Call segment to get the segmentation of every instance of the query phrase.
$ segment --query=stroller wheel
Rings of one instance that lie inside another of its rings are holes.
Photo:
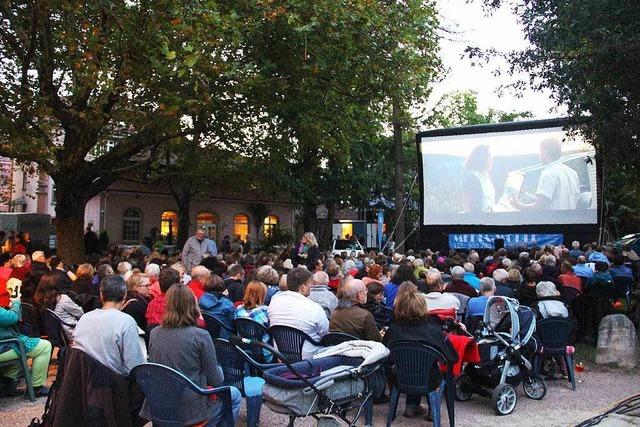
[[[455,396],[456,400],[461,401],[465,401],[469,400],[472,396],[473,392],[473,384],[470,377],[466,374],[462,374],[456,379],[455,386]]]
[[[547,390],[546,385],[544,381],[541,377],[533,375],[525,377],[523,383],[523,388],[526,396],[530,398],[535,400],[539,400],[543,398],[546,394]]]
[[[317,422],[316,426],[319,427],[339,427],[340,423],[338,421],[335,416],[329,415],[320,415],[317,420]]]
[[[497,386],[494,390],[492,394],[492,403],[495,411],[497,415],[507,415],[511,413],[515,408],[517,401],[517,394],[515,389],[512,385],[505,383]]]

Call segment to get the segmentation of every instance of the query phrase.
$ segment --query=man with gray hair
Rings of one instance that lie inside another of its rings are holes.
[[[496,288],[494,280],[491,278],[486,277],[480,280],[480,296],[469,299],[467,306],[466,315],[466,319],[473,317],[480,316],[484,315],[484,314],[488,299],[495,294]]]
[[[455,266],[451,268],[451,274],[452,280],[445,288],[444,292],[449,293],[455,293],[465,295],[472,298],[477,296],[477,292],[471,285],[464,281],[465,268],[459,266]]]
[[[479,291],[480,285],[480,280],[475,274],[475,268],[474,264],[470,262],[466,262],[463,266],[465,272],[462,279],[475,289]]]
[[[313,274],[311,284],[310,293],[308,298],[317,303],[321,306],[327,315],[327,318],[330,319],[332,314],[338,305],[338,300],[334,294],[330,290],[328,286],[329,280],[329,276],[324,271],[318,271]]]
[[[508,297],[511,298],[516,298],[515,290],[506,284],[508,273],[505,269],[498,269],[493,272],[493,279],[495,283],[496,288],[495,295]]]
[[[342,290],[342,297],[337,308],[331,317],[329,328],[330,332],[340,332],[349,334],[357,337],[363,340],[368,340],[380,342],[382,338],[378,330],[372,313],[362,307],[367,301],[367,288],[361,280],[357,279],[353,279],[345,283]]]
[[[428,292],[425,296],[428,311],[437,310],[455,309],[456,313],[460,308],[460,301],[453,295],[449,293],[442,293],[444,289],[444,284],[440,272],[433,269],[429,271],[426,277],[426,284]]]
[[[580,245],[579,241],[573,241],[572,244],[572,248],[569,252],[569,256],[572,258],[576,259],[580,256],[584,254],[584,252],[580,249]]]
[[[105,278],[100,285],[100,296],[103,306],[87,313],[80,318],[73,332],[74,341],[73,347],[82,351],[117,373],[127,376],[132,369],[146,361],[143,353],[137,325],[134,319],[121,311],[127,291],[127,286],[123,278],[119,275],[112,275]]]

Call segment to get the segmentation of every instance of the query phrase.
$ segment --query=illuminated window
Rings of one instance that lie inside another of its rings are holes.
[[[122,238],[123,242],[127,242],[138,243],[141,238],[141,217],[142,215],[140,210],[136,208],[129,208],[124,212],[123,219],[122,234]]]
[[[171,244],[172,240],[177,237],[178,221],[178,217],[176,212],[172,211],[164,211],[161,216],[161,225],[160,229],[162,236],[166,238],[168,243]]]
[[[233,232],[234,236],[246,242],[247,235],[249,234],[249,217],[243,214],[239,214],[234,217]]]
[[[341,225],[341,234],[342,232],[341,238],[344,239],[349,239],[352,235],[353,237],[353,224],[351,223],[344,223],[342,224]]]
[[[196,218],[197,228],[205,228],[208,238],[212,240],[217,241],[217,224],[218,220],[216,215],[208,212],[204,212],[199,214]]]
[[[279,223],[279,221],[278,217],[273,215],[268,215],[264,220],[263,228],[264,236],[268,237],[272,236],[275,231],[276,230]]]

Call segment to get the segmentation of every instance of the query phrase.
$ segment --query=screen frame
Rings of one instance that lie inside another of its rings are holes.
[[[590,119],[557,118],[541,120],[531,120],[493,124],[476,125],[437,129],[416,133],[416,145],[418,157],[418,176],[420,200],[420,243],[423,248],[431,248],[448,249],[448,235],[455,233],[463,234],[468,233],[512,233],[516,234],[535,233],[560,233],[564,235],[565,244],[577,239],[581,244],[598,240],[598,232],[602,223],[601,165],[599,152],[596,147],[597,218],[596,223],[586,224],[540,224],[518,225],[485,225],[481,224],[469,225],[424,225],[424,218],[425,213],[424,204],[424,171],[422,147],[422,139],[432,137],[453,136],[541,129],[559,127],[566,131],[578,127]]]

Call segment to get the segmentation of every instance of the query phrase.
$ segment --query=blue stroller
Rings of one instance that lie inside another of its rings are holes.
[[[531,361],[537,349],[537,342],[533,336],[536,326],[536,314],[530,307],[520,306],[516,299],[499,296],[489,298],[479,330],[476,335],[481,362],[467,364],[456,382],[455,388],[456,400],[467,401],[475,394],[491,397],[492,405],[497,415],[509,415],[515,408],[518,396],[515,387],[522,383],[526,397],[538,400],[546,395],[546,386],[543,380],[536,375]]]

